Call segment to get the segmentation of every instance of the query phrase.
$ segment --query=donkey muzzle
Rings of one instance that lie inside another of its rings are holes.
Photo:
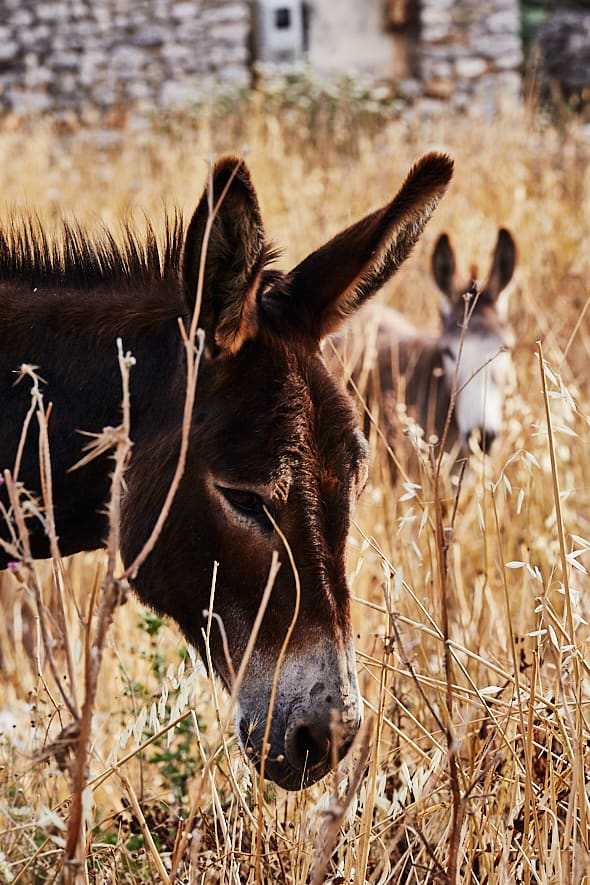
[[[286,790],[297,790],[310,786],[329,772],[347,753],[361,724],[361,701],[354,663],[354,656],[351,647],[337,654],[330,648],[323,648],[308,658],[285,659],[278,682],[274,708],[270,710],[270,690],[260,686],[258,671],[255,685],[246,683],[240,694],[238,717],[238,732],[243,750],[260,771],[264,760],[264,775]]]

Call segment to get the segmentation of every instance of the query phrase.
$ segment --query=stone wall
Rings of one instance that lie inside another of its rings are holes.
[[[558,8],[549,15],[543,26],[539,30],[533,52],[533,63],[537,77],[541,100],[558,106],[563,102],[577,110],[583,110],[587,119],[590,106],[590,2],[582,3],[578,2],[575,8]]]
[[[132,104],[168,109],[197,101],[212,81],[249,82],[252,70],[251,37],[253,0],[0,0],[0,110],[30,111],[103,109]],[[310,19],[308,58],[312,72],[323,73],[330,67],[363,74],[392,83],[401,95],[406,81],[406,95],[450,100],[459,108],[475,101],[480,106],[495,106],[498,96],[518,97],[520,90],[521,43],[518,0],[389,0],[307,0]],[[400,10],[410,10],[407,28],[391,23]]]
[[[504,100],[517,100],[521,90],[520,68],[522,57],[520,30],[520,6],[518,0],[421,0],[419,57],[420,61],[420,74],[425,94],[434,98],[450,99],[455,106],[464,107],[476,102],[479,108],[489,106],[491,110]]]
[[[196,99],[208,79],[248,81],[249,75],[250,3],[246,0],[52,0],[0,0],[0,110],[24,111],[74,108],[77,112],[86,107],[102,109],[132,103],[167,108]]]

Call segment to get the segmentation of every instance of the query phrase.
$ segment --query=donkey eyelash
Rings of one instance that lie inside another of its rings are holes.
[[[216,487],[233,509],[239,514],[257,522],[263,528],[268,531],[272,531],[272,525],[268,517],[267,513],[272,511],[262,497],[256,493],[249,490],[239,489],[217,485]]]
[[[369,470],[368,465],[364,464],[365,465],[357,465],[356,474],[356,490],[357,498],[359,498],[368,484],[369,474]]]

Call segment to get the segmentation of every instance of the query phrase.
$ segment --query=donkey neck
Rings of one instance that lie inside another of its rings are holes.
[[[444,374],[439,338],[435,335],[427,335],[417,332],[415,334],[403,336],[399,341],[400,374],[405,380],[405,401],[417,420],[424,429],[426,441],[434,434],[440,439],[443,433],[451,401],[451,392]],[[455,432],[452,419],[449,431],[452,436]]]

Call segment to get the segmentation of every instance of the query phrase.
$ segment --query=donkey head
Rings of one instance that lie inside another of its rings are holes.
[[[211,182],[188,227],[184,251],[183,282],[189,312],[201,293],[200,322],[205,334],[186,471],[158,543],[136,576],[135,587],[144,600],[173,616],[231,690],[246,655],[247,661],[237,692],[237,728],[242,747],[267,776],[287,789],[298,789],[319,780],[348,749],[361,721],[361,704],[356,675],[345,564],[345,544],[355,503],[367,478],[367,446],[357,426],[356,409],[325,368],[319,342],[372,295],[406,258],[451,179],[452,163],[445,155],[429,154],[412,169],[395,200],[341,233],[285,275],[264,269],[269,255],[256,194],[242,160],[223,158],[214,168]],[[129,471],[123,530],[123,552],[127,561],[140,547],[162,502],[179,447],[162,439],[157,443],[158,477],[149,475],[155,452],[135,455]],[[281,562],[262,618],[256,623],[275,550]],[[214,611],[209,636],[204,633],[210,606]]]
[[[473,281],[461,286],[457,281],[455,257],[448,235],[443,233],[437,241],[432,260],[433,276],[444,297],[441,309],[443,329],[439,342],[444,376],[449,389],[456,389],[455,416],[461,443],[465,444],[473,433],[486,453],[501,430],[505,392],[512,373],[512,361],[510,351],[515,339],[506,319],[506,305],[500,304],[499,297],[512,278],[516,262],[515,242],[507,229],[499,230],[487,283],[481,286]]]

